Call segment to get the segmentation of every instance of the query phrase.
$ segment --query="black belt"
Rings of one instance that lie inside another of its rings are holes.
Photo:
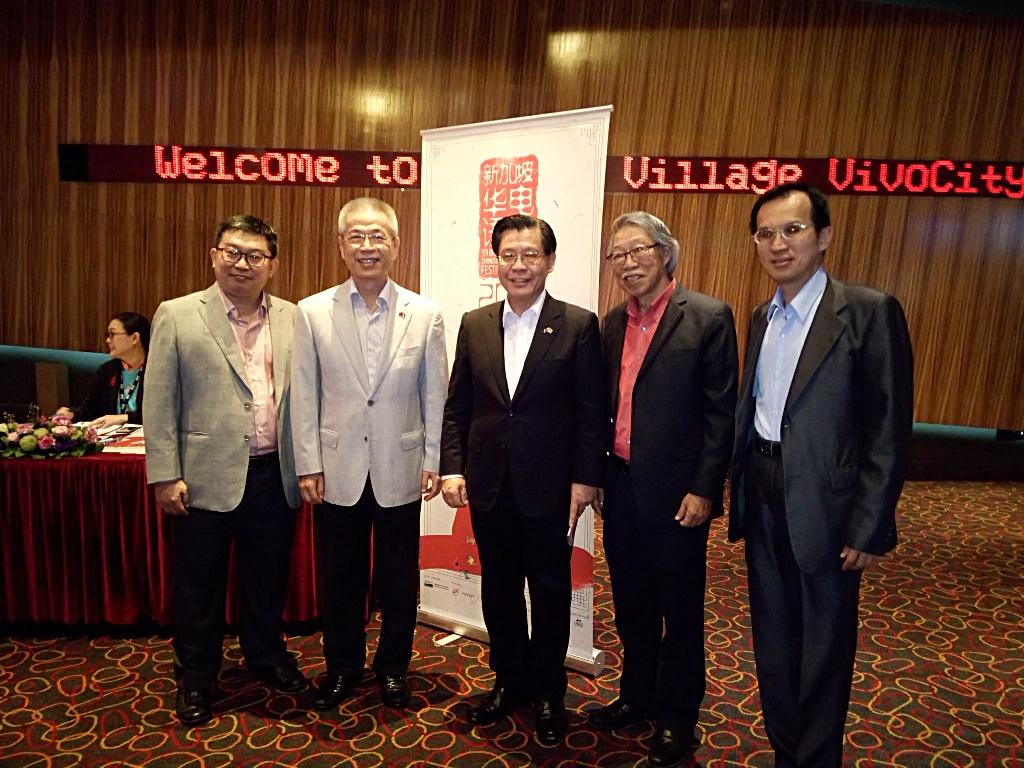
[[[769,457],[774,458],[782,456],[782,442],[766,440],[755,434],[755,446],[757,451],[762,454]]]
[[[269,465],[269,464],[278,462],[278,453],[275,452],[259,455],[249,455],[249,467],[257,467]]]

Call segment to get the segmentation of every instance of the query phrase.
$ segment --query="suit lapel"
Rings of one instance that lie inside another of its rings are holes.
[[[350,296],[351,279],[340,285],[335,292],[333,299],[332,323],[358,381],[366,393],[370,393],[370,386],[364,357],[356,333],[354,313]]]
[[[753,315],[749,331],[749,335],[745,358],[741,392],[740,391],[741,403],[745,403],[753,398],[753,389],[756,367],[767,326],[767,310],[770,304],[764,304],[758,308]]]
[[[838,314],[846,304],[841,285],[835,284],[829,279],[825,290],[802,349],[788,394],[785,408],[786,412],[796,402],[846,326]]]
[[[555,299],[549,294],[544,301],[530,347],[528,351],[513,400],[524,390],[530,378],[546,355],[555,339],[563,329],[564,303]]]
[[[607,350],[610,394],[611,414],[617,414],[618,404],[619,384],[626,323],[626,312],[624,304],[611,311],[605,318],[604,324],[605,346]]]
[[[504,359],[503,332],[502,319],[504,303],[499,302],[489,306],[484,331],[484,344],[490,364],[489,366],[494,376],[496,390],[502,397],[505,403],[512,402],[508,387]]]
[[[374,394],[390,367],[396,355],[402,341],[408,330],[411,321],[410,298],[396,287],[394,306],[390,308],[388,322],[390,329],[390,341],[386,359],[382,360],[376,375],[376,382],[370,382],[370,396]]]
[[[282,338],[288,334],[282,324],[282,316],[283,308],[276,305],[271,294],[265,294],[267,303],[269,328],[271,337],[273,380],[277,403],[284,402],[290,382],[288,373],[290,369],[291,340]]]
[[[672,334],[684,315],[684,307],[686,300],[682,287],[677,287],[667,303],[662,317],[659,323],[654,337],[637,374],[637,382],[642,378],[661,348]]]
[[[237,340],[228,318],[218,287],[214,284],[204,291],[199,300],[199,312],[206,326],[232,368],[241,381],[249,388],[249,384],[245,373]]]

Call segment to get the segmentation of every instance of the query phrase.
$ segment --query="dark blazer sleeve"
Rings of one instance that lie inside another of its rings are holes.
[[[467,333],[467,314],[463,316],[458,335],[452,371],[449,380],[448,393],[444,409],[441,439],[440,474],[444,475],[465,474],[469,428],[473,407],[473,391],[472,374],[470,366]]]
[[[734,319],[730,306],[722,304],[715,313],[707,328],[706,341],[700,361],[703,372],[703,440],[691,486],[690,492],[709,499],[720,500],[724,481],[728,470],[733,444],[738,368],[737,345]]]
[[[121,362],[114,358],[103,363],[97,370],[92,380],[89,392],[83,402],[73,409],[75,421],[90,421],[105,415],[116,413],[116,400],[120,382],[120,373]]]
[[[576,410],[573,471],[572,482],[603,488],[604,482],[606,453],[605,440],[607,412],[606,375],[602,354],[601,339],[597,317],[588,312],[575,347],[575,376]]]
[[[855,501],[846,523],[846,542],[855,549],[882,555],[895,545],[895,511],[907,470],[913,415],[913,357],[906,319],[901,306],[894,297],[886,295],[875,306],[864,329],[856,386],[860,424],[859,477]]]

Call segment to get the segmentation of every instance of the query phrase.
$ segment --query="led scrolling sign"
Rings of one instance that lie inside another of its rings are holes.
[[[779,183],[801,181],[815,185],[828,194],[846,194],[1024,198],[1024,162],[937,159],[927,160],[903,160],[843,157],[815,158],[722,158],[629,155],[608,157],[606,193],[648,192],[655,193],[762,193]],[[57,146],[61,181],[294,185],[412,189],[420,186],[420,153],[336,150],[268,149],[163,145],[107,145],[61,144]]]

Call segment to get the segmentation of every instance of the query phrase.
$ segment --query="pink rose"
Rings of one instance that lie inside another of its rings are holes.
[[[57,425],[61,425],[66,426],[70,425],[72,421],[69,417],[61,415],[56,415],[52,417],[52,424]]]
[[[20,436],[32,433],[34,429],[34,425],[30,423],[23,423],[18,425],[17,430],[17,434]]]
[[[93,427],[89,427],[85,433],[85,440],[90,443],[96,443],[98,439],[98,434],[97,430]]]
[[[38,439],[38,445],[40,449],[45,450],[49,450],[54,446],[56,442],[54,438],[50,435],[44,435]]]
[[[56,425],[51,429],[51,433],[55,436],[60,437],[66,437],[70,432],[70,428],[66,425]]]

